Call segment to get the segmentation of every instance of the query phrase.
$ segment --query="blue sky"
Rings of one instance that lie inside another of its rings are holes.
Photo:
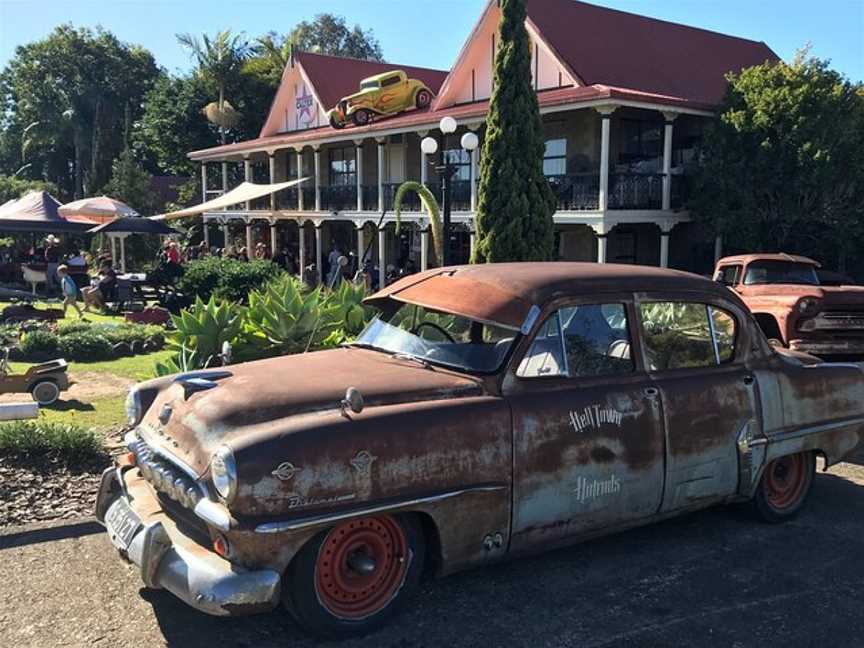
[[[22,0],[0,0],[0,66],[5,65],[18,45],[43,37],[58,23],[70,22],[77,26],[101,24],[124,40],[141,44],[153,52],[159,64],[170,70],[189,69],[189,56],[176,44],[176,32],[211,32],[228,27],[252,37],[271,30],[286,31],[297,22],[323,11],[335,13],[374,31],[388,60],[405,64],[449,68],[486,0],[235,0]],[[789,60],[800,47],[810,42],[813,55],[832,59],[834,66],[854,80],[864,80],[864,0],[594,0],[594,3],[766,42],[784,59]]]

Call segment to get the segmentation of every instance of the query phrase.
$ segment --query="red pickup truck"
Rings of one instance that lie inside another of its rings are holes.
[[[837,286],[822,285],[817,274],[820,263],[806,257],[784,254],[758,253],[721,258],[717,264],[713,278],[736,291],[754,315],[758,323],[768,337],[791,349],[826,358],[838,359],[864,356],[864,286],[843,285]]]

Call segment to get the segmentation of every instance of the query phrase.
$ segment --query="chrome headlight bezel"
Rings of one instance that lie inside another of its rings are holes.
[[[233,452],[229,446],[222,446],[212,455],[210,465],[211,481],[216,492],[221,499],[227,503],[231,501],[236,494],[237,484],[237,475],[236,464]]]
[[[815,314],[820,310],[821,304],[818,299],[805,297],[798,302],[797,307],[799,314],[804,315],[811,315]]]
[[[130,426],[134,426],[141,422],[144,413],[140,390],[136,387],[131,387],[128,393],[125,402],[125,408],[127,417],[127,421]]]

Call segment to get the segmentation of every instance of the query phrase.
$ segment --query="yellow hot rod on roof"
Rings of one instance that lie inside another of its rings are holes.
[[[432,91],[420,80],[408,78],[404,70],[394,70],[369,77],[361,80],[358,92],[342,98],[327,114],[330,125],[334,128],[341,129],[351,120],[357,127],[370,123],[375,116],[393,115],[411,108],[421,109],[429,105],[433,97]]]

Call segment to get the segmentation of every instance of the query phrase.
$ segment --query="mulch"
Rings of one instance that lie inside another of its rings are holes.
[[[20,525],[49,520],[78,518],[92,515],[95,498],[102,471],[111,464],[108,454],[72,464],[59,456],[45,455],[30,457],[0,453],[0,527]]]

